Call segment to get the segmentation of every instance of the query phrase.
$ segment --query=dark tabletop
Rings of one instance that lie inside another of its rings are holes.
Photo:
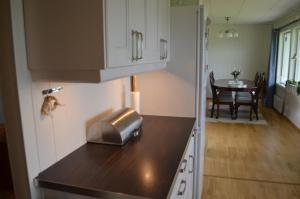
[[[232,85],[229,85],[228,83],[229,81],[233,81],[233,79],[217,79],[219,80],[215,80],[215,86],[217,86],[217,87],[225,90],[236,91],[248,91],[248,90],[256,87],[254,83],[254,81],[250,80],[248,80],[242,79],[238,81],[242,81],[245,86],[246,87],[236,87]]]
[[[170,189],[178,168],[186,146],[192,131],[195,120],[194,118],[164,117],[160,116],[144,116],[143,131],[140,137],[130,141],[123,147],[98,144],[86,144],[81,147],[46,170],[39,174],[37,178],[39,186],[69,192],[98,197],[109,198],[135,198],[139,197],[152,198],[166,198]]]

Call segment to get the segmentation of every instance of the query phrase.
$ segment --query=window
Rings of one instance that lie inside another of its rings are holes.
[[[281,33],[280,37],[279,52],[279,57],[277,67],[278,65],[278,77],[277,82],[284,85],[289,78],[290,61],[291,43],[291,35],[292,35],[290,31],[287,32]]]
[[[280,84],[285,85],[287,80],[296,81],[300,81],[300,28],[299,23],[298,25],[283,31],[280,33],[279,44],[278,52],[277,71],[277,83]]]

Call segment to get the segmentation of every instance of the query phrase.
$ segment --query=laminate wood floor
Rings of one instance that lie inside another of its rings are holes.
[[[206,130],[205,173],[204,187],[202,199],[246,199],[250,198],[267,199],[300,199],[300,130],[285,118],[273,110],[264,108],[262,112],[269,125],[226,124],[224,123],[207,123]]]

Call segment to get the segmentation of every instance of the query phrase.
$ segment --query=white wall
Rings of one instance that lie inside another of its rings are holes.
[[[293,87],[292,86],[287,89],[279,85],[276,88],[276,94],[282,98],[284,99],[285,103],[284,109],[284,113],[283,114],[293,123],[299,128],[300,128],[300,96],[297,96],[296,89]]]
[[[289,118],[291,122],[293,122],[300,130],[300,97],[296,94],[295,90],[291,92],[287,92],[287,93],[285,96],[285,106],[284,115]]]
[[[271,37],[271,25],[237,25],[233,27],[239,32],[239,37],[235,39],[224,39],[218,38],[218,34],[224,27],[224,25],[218,25],[212,24],[209,29],[209,70],[214,71],[216,79],[228,78],[232,78],[231,71],[233,71],[234,67],[241,70],[240,78],[243,78],[253,80],[256,72],[266,72],[268,67],[269,53]]]
[[[32,82],[31,75],[27,68],[25,38],[24,29],[22,0],[11,1],[12,18],[13,38],[18,91],[19,96],[22,125],[29,181],[31,185],[31,190],[32,198],[39,198],[41,197],[33,182],[33,180],[40,172],[56,162],[82,145],[86,142],[85,131],[86,122],[90,119],[102,113],[109,111],[113,111],[123,107],[125,103],[128,103],[129,95],[129,79],[127,78],[99,84],[87,84],[44,82]],[[59,107],[53,113],[52,117],[41,117],[40,111],[43,100],[41,90],[57,86],[61,86],[65,89],[61,92],[55,95],[64,106]]]
[[[196,65],[196,6],[188,6],[184,7],[171,7],[171,61],[168,65],[166,70],[140,75],[138,76],[140,85],[139,84],[141,95],[141,110],[142,114],[163,115],[173,116],[194,117],[195,103],[195,89]]]
[[[87,142],[85,133],[87,121],[100,114],[114,111],[123,107],[125,103],[124,94],[126,88],[127,90],[127,79],[122,80],[116,80],[99,84],[90,84],[60,83],[51,82],[43,83],[32,83],[32,87],[33,105],[36,129],[37,144],[39,155],[40,169],[43,170],[62,158],[82,145]],[[48,88],[56,87],[61,85],[64,89],[61,93],[54,94],[63,106],[59,106],[53,113],[53,117],[42,117],[40,113],[43,98],[41,91]]]

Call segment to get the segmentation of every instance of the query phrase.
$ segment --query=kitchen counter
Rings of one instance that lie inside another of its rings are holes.
[[[47,169],[39,174],[36,179],[40,187],[101,198],[127,199],[134,198],[167,198],[177,171],[179,166],[193,128],[195,120],[194,118],[165,117],[161,116],[144,116],[143,129],[140,137],[132,139],[124,147],[107,145],[87,143]]]

